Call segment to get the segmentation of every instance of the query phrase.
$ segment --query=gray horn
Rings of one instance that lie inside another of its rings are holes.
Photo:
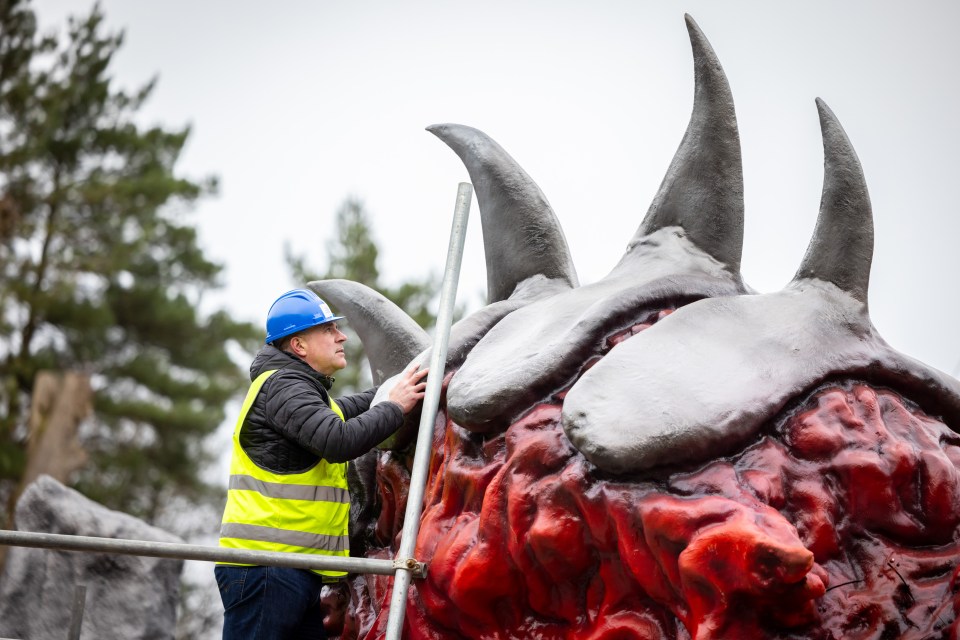
[[[347,318],[348,323],[356,332],[363,345],[369,362],[374,383],[378,385],[391,376],[401,371],[416,356],[429,346],[428,334],[398,306],[378,292],[362,284],[342,279],[311,281],[307,286]]]
[[[477,195],[481,216],[488,280],[488,302],[495,302],[509,298],[519,283],[538,275],[567,282],[572,288],[578,286],[577,276],[562,229],[544,194],[530,177],[502,147],[484,133],[471,127],[455,124],[436,124],[426,128],[456,152],[466,166]]]
[[[869,278],[873,252],[873,224],[871,203],[860,161],[845,132],[830,108],[819,97],[816,102],[818,108],[822,132],[824,152],[824,179],[819,216],[810,244],[794,280],[813,278],[831,282],[861,302],[867,305]]]
[[[739,272],[742,251],[744,206],[741,150],[733,97],[725,74],[711,45],[692,18],[685,15],[694,58],[695,80],[694,107],[688,127],[663,181],[644,219],[630,244],[631,248],[644,237],[663,227],[678,226],[683,228],[692,242],[722,263],[733,273]]]

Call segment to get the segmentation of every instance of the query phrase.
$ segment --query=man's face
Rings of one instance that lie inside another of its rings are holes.
[[[347,336],[340,331],[336,322],[330,322],[309,329],[294,338],[291,342],[291,346],[296,354],[315,370],[326,375],[331,375],[341,369],[345,368],[347,364],[342,344],[347,340]]]

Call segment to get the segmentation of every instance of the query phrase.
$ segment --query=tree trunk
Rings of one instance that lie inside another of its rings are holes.
[[[41,474],[46,474],[66,485],[70,474],[83,466],[87,460],[87,454],[79,442],[78,432],[81,422],[92,414],[92,390],[89,376],[78,372],[67,372],[39,371],[35,377],[31,405],[26,466],[18,488],[11,496],[8,505],[7,523],[13,523],[13,513],[18,496]],[[6,553],[7,547],[0,547],[0,572]]]
[[[92,414],[92,390],[89,376],[78,372],[60,372],[40,371],[36,376],[32,398],[26,469],[21,482],[21,491],[41,474],[49,475],[66,485],[68,476],[86,463],[87,455],[79,442],[78,431],[80,423]]]

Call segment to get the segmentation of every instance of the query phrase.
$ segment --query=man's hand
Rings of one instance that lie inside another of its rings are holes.
[[[404,414],[409,413],[424,396],[426,384],[423,380],[427,374],[430,368],[425,368],[418,371],[416,361],[400,375],[395,386],[390,392],[388,399],[394,402],[400,406]]]

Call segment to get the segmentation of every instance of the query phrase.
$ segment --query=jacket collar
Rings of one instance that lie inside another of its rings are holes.
[[[295,369],[303,372],[318,380],[325,389],[329,391],[336,379],[316,371],[302,360],[292,354],[281,351],[272,345],[266,344],[256,355],[250,367],[250,377],[252,381],[264,371],[275,369]]]

